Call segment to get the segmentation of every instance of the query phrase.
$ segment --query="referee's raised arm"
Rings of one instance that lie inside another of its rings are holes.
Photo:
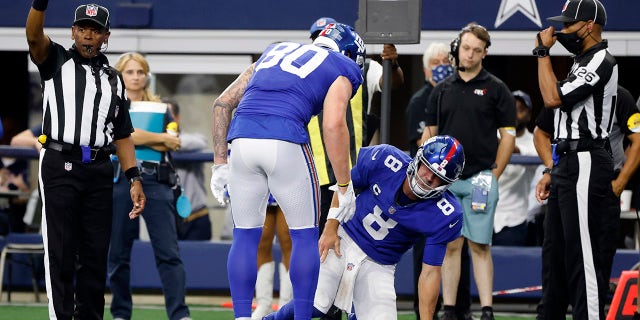
[[[48,4],[48,0],[34,0],[29,12],[26,23],[26,36],[32,61],[37,64],[41,63],[46,59],[48,50],[50,43],[50,39],[44,32],[45,11]]]

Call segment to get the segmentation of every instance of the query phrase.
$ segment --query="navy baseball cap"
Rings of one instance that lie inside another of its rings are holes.
[[[513,98],[520,99],[531,111],[532,109],[532,102],[530,97],[529,94],[528,94],[521,90],[515,90],[517,91],[513,91],[512,94],[515,97]]]
[[[548,21],[560,22],[564,23],[568,22],[585,21],[593,20],[597,24],[604,26],[607,20],[605,8],[599,0],[567,0],[563,7],[561,15],[547,18]]]
[[[334,19],[329,17],[322,17],[318,19],[311,25],[309,32],[313,37],[313,34],[322,30],[323,30],[326,25],[332,23],[336,23],[338,22]]]
[[[103,27],[104,28],[109,29],[109,11],[105,7],[95,4],[87,4],[85,5],[81,5],[76,8],[74,19],[74,25],[81,21],[91,21]]]

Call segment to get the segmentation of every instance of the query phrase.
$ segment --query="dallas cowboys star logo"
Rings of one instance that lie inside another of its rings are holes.
[[[496,19],[494,27],[497,28],[517,12],[520,12],[539,27],[541,28],[542,26],[541,20],[535,0],[501,0],[501,4]]]

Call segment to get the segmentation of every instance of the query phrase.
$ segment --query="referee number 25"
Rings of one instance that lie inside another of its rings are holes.
[[[298,76],[303,79],[316,69],[326,58],[329,54],[328,50],[319,47],[314,45],[302,45],[297,43],[287,42],[283,42],[276,45],[266,53],[264,57],[260,63],[255,66],[255,71],[262,69],[270,68],[277,65],[284,71]]]

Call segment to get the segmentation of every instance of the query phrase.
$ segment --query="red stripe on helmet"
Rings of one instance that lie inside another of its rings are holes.
[[[458,142],[455,140],[452,141],[454,142],[453,144],[449,150],[449,151],[445,157],[445,160],[450,161],[450,160],[454,155],[458,147]]]

